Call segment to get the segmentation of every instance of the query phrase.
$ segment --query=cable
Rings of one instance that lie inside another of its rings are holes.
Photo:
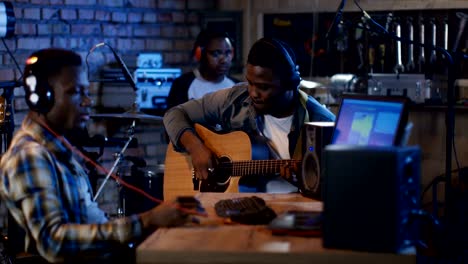
[[[48,131],[56,138],[65,145],[66,149],[67,148],[80,157],[91,164],[97,169],[102,172],[108,173],[109,171],[85,155],[80,151],[72,146],[68,140],[63,136],[61,136],[46,124],[43,122],[38,120],[38,123]],[[161,200],[156,198],[155,198],[149,194],[142,190],[126,182],[112,172],[108,175],[121,184],[121,185],[142,195],[154,202],[160,204],[165,202]],[[208,217],[207,212],[200,212],[184,208],[185,207],[177,206],[175,207],[179,210],[191,214],[204,217]]]
[[[90,53],[91,53],[97,48],[105,45],[106,46],[110,49],[114,56],[114,57],[122,72],[126,81],[130,84],[131,88],[136,92],[138,89],[134,80],[128,68],[122,59],[116,51],[108,44],[103,42],[97,44],[91,48],[87,55],[86,60],[87,67],[89,66],[88,63],[87,59]],[[89,75],[89,71],[88,70],[88,74]],[[89,77],[88,75],[88,79],[89,79]]]
[[[21,68],[20,67],[13,54],[10,50],[5,41],[3,37],[2,39],[3,45],[4,45],[7,51],[7,52],[14,62],[17,68],[21,74],[20,78],[18,79],[22,79],[23,77],[23,73]]]
[[[88,52],[86,56],[85,61],[87,69],[87,75],[89,81],[90,77],[89,73],[90,69],[89,65],[88,58],[93,51],[97,48],[105,45],[105,43],[99,43],[95,45],[88,51]]]

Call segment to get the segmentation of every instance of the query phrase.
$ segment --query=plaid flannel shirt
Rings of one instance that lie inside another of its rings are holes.
[[[11,145],[0,161],[0,195],[13,217],[26,232],[25,246],[28,251],[34,250],[50,262],[65,261],[84,252],[98,254],[118,245],[123,245],[134,240],[141,238],[143,232],[140,217],[136,215],[111,221],[96,223],[89,219],[86,205],[83,196],[83,189],[92,191],[88,177],[79,160],[74,155],[62,142],[41,126],[27,116],[24,120],[21,127],[14,136]]]

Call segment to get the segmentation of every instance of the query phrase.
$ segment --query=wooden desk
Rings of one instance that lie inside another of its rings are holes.
[[[278,263],[305,263],[309,264],[324,263],[396,263],[400,264],[407,263],[416,263],[416,255],[403,255],[360,252],[344,250],[325,249],[322,245],[322,239],[316,237],[310,238],[287,236],[273,236],[269,230],[264,226],[228,225],[207,225],[203,223],[216,222],[217,218],[214,211],[214,205],[218,200],[235,197],[256,195],[264,199],[271,208],[278,214],[292,209],[318,211],[322,210],[322,202],[305,198],[298,194],[272,194],[220,193],[201,193],[196,196],[206,209],[210,218],[202,221],[202,226],[197,226],[159,229],[151,235],[136,249],[136,263],[257,263],[273,264]]]

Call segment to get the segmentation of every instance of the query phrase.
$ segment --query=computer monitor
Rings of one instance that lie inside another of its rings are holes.
[[[335,123],[331,144],[363,145],[366,146],[397,146],[402,144],[402,140],[404,136],[408,118],[408,99],[403,97],[368,96],[364,95],[343,95]]]

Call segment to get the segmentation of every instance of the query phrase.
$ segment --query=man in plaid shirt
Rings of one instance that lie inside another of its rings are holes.
[[[93,256],[101,261],[132,242],[139,241],[158,227],[176,226],[184,224],[187,220],[188,213],[177,209],[178,203],[162,204],[146,212],[110,221],[92,198],[92,189],[87,175],[83,167],[83,159],[64,137],[65,132],[75,129],[83,129],[89,117],[92,101],[89,96],[87,75],[82,64],[82,59],[77,53],[67,50],[51,48],[35,52],[27,60],[24,72],[24,84],[26,101],[30,109],[21,126],[15,135],[8,150],[2,157],[0,165],[0,196],[14,219],[25,232],[25,251],[38,254],[50,262],[75,262],[85,256]]]

